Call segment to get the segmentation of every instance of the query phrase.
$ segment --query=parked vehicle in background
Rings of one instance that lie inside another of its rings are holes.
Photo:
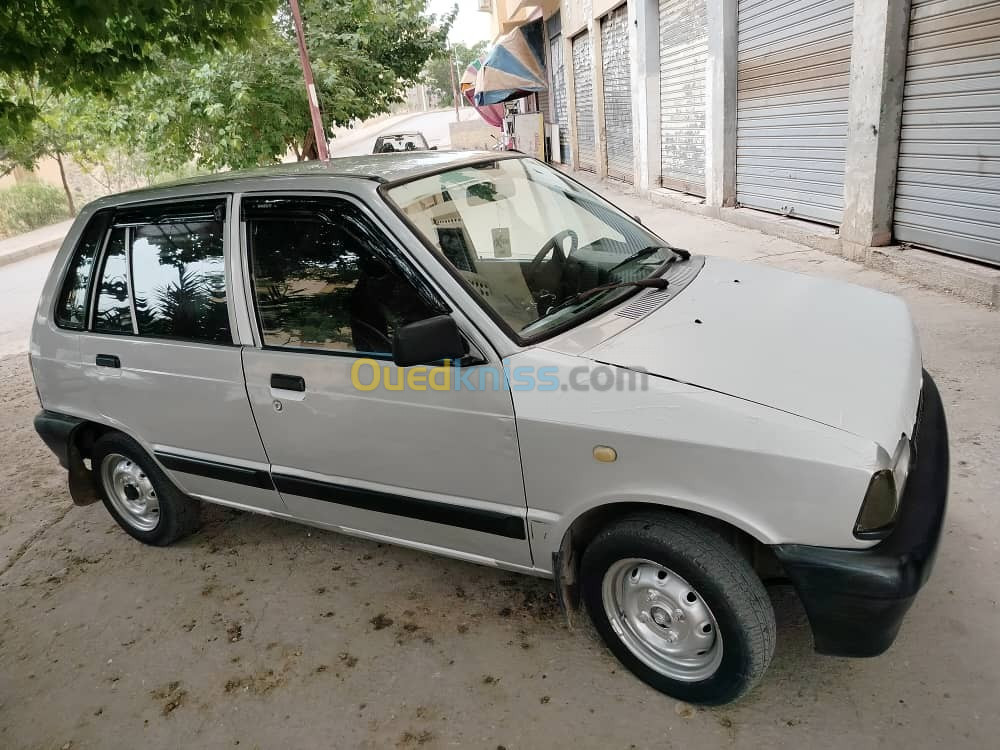
[[[380,136],[376,139],[373,154],[403,152],[415,151],[436,150],[436,147],[430,147],[422,133],[418,132],[390,134]]]
[[[643,681],[679,699],[710,704],[735,700],[762,678],[776,645],[775,619],[763,580],[789,578],[806,606],[818,652],[865,657],[886,651],[931,567],[945,512],[948,475],[947,429],[940,396],[923,366],[914,327],[902,300],[870,289],[687,253],[671,246],[599,196],[538,161],[515,154],[453,152],[361,157],[224,174],[99,200],[83,210],[55,261],[38,307],[29,355],[41,403],[36,429],[67,469],[72,497],[79,505],[101,500],[125,532],[148,544],[166,545],[197,529],[200,502],[215,503],[554,580],[569,615],[583,603],[611,651]]]

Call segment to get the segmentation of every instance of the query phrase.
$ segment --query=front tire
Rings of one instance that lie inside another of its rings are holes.
[[[719,534],[687,516],[663,511],[626,517],[600,532],[586,548],[581,565],[581,593],[595,626],[609,648],[627,668],[652,687],[679,700],[714,706],[736,700],[758,682],[772,659],[776,636],[774,613],[762,583],[747,561]]]
[[[103,436],[95,443],[92,454],[92,469],[105,507],[120,526],[135,539],[154,546],[165,546],[195,531],[200,523],[200,506],[198,502],[180,492],[137,442],[122,433],[112,432]]]

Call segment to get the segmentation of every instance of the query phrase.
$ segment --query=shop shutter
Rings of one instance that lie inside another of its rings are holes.
[[[574,78],[575,108],[575,117],[579,157],[579,169],[594,172],[596,171],[596,147],[593,105],[593,74],[591,60],[591,47],[589,34],[585,32],[572,39],[572,50]]]
[[[633,161],[631,71],[629,49],[627,5],[622,5],[607,16],[601,21],[603,79],[604,87],[604,112],[607,147],[608,173],[610,177],[632,183],[634,168]]]
[[[841,222],[847,134],[849,77],[854,3],[850,0],[739,0],[738,11],[737,202],[742,205],[837,225]]]
[[[705,93],[707,50],[708,45],[706,0],[659,0],[661,162],[661,185],[703,196],[705,192]]]
[[[974,3],[967,0],[916,0],[912,3],[894,215],[894,231],[896,239],[1000,264],[1000,2]]]
[[[568,96],[567,92],[564,60],[563,41],[561,34],[556,34],[550,38],[549,47],[550,56],[549,60],[553,101],[556,121],[559,126],[559,140],[561,155],[561,162],[570,165]]]

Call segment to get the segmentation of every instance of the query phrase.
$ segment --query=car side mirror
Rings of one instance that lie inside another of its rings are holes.
[[[450,315],[441,315],[401,326],[395,330],[392,351],[395,364],[402,367],[427,364],[446,359],[459,360],[466,354],[466,347],[456,323]]]

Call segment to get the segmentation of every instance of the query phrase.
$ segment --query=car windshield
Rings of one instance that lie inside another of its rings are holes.
[[[388,195],[420,235],[440,251],[457,272],[467,280],[482,304],[494,312],[519,338],[537,338],[580,321],[635,291],[635,286],[619,285],[657,275],[666,262],[677,257],[667,245],[624,213],[539,161],[523,158],[510,158],[458,168],[411,181],[389,189]]]
[[[408,134],[397,134],[381,136],[377,139],[376,146],[376,152],[382,151],[389,152],[401,151],[424,150],[428,149],[427,141],[421,133],[410,133]]]

